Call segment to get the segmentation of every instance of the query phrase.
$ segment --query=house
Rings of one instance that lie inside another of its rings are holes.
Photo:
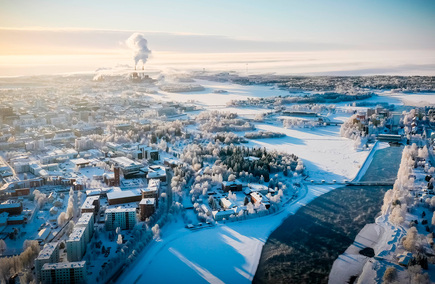
[[[408,252],[406,253],[404,253],[397,256],[399,264],[399,265],[403,266],[408,267],[409,264],[412,259],[412,253]]]
[[[267,208],[265,209],[269,209],[270,205],[269,199],[261,193],[257,192],[252,192],[251,195],[251,202],[255,204],[255,203],[262,204]]]
[[[42,230],[38,232],[38,237],[37,235],[36,240],[40,243],[45,242],[49,235],[50,235],[51,231],[51,229],[49,228],[46,228],[42,229]]]
[[[237,204],[235,204],[230,200],[226,197],[224,197],[220,199],[219,202],[222,207],[222,208],[227,209],[231,209],[237,206],[235,205]]]
[[[208,216],[211,216],[212,215],[212,211],[210,207],[209,206],[205,204],[201,204],[201,206],[200,206],[202,211],[204,211],[202,212]]]

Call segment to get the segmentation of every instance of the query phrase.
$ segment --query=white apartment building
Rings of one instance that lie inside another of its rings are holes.
[[[38,256],[35,260],[35,268],[36,276],[38,281],[41,281],[41,270],[44,264],[49,263],[57,263],[59,260],[59,242],[50,242],[52,243],[47,243],[44,247],[40,252]]]
[[[133,229],[136,223],[136,208],[132,207],[128,207],[125,205],[117,205],[119,206],[109,207],[105,212],[105,224],[106,230],[115,230],[118,226],[122,229]]]
[[[86,250],[86,232],[87,228],[75,226],[72,233],[71,234],[66,242],[67,253],[67,257],[68,261],[72,262],[81,260]]]
[[[87,245],[92,237],[94,229],[94,214],[92,213],[82,213],[81,217],[80,217],[75,226],[76,227],[81,227],[86,229],[85,232],[85,245]]]
[[[58,284],[81,283],[86,283],[86,261],[81,261],[79,262],[65,262],[49,264],[49,263],[44,264],[41,271],[41,279],[42,283],[46,284],[50,284],[54,283]]]

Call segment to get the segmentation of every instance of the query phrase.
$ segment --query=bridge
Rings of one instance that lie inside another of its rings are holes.
[[[354,186],[393,186],[394,184],[394,182],[378,181],[369,181],[365,182],[350,182],[345,185]]]
[[[393,186],[395,182],[391,181],[371,181],[361,182],[345,181],[339,182],[334,180],[332,181],[327,181],[323,180],[319,181],[315,180],[309,180],[311,181],[306,181],[305,184],[324,185],[335,185],[354,186]]]

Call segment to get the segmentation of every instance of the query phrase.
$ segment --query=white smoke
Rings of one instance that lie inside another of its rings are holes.
[[[138,33],[134,33],[126,40],[126,44],[133,52],[133,56],[135,63],[135,67],[141,60],[143,65],[147,62],[148,58],[151,53],[151,51],[147,46],[147,41],[142,34]]]

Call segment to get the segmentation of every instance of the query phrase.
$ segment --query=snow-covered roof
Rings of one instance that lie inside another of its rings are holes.
[[[37,259],[41,260],[45,259],[49,259],[52,255],[54,251],[55,251],[59,244],[59,242],[52,242],[45,244],[45,245],[38,255]]]
[[[134,161],[126,157],[115,157],[117,158],[112,158],[112,161],[118,164],[119,166],[123,168],[134,167],[141,167],[142,165],[141,163]]]
[[[220,199],[221,202],[224,207],[229,209],[230,208],[236,207],[236,206],[232,201],[225,197],[224,197]]]
[[[235,213],[235,211],[231,209],[230,210],[226,210],[214,211],[212,212],[213,216],[215,219],[218,218],[223,218],[228,217],[233,214]]]
[[[155,198],[143,198],[140,202],[139,204],[142,205],[155,205],[156,201],[155,202]]]
[[[88,196],[84,202],[81,208],[82,209],[93,209],[96,207],[92,204],[97,200],[99,200],[99,195],[95,195],[97,196]]]
[[[149,171],[147,177],[147,178],[151,179],[153,178],[157,178],[166,176],[166,171],[164,166],[151,166],[149,167]]]
[[[141,187],[145,187],[145,183],[140,179],[125,179],[123,180],[122,181],[122,187],[126,188],[133,187],[137,187],[135,188]]]
[[[88,226],[89,222],[93,221],[93,213],[83,213],[79,219],[76,224],[76,226]]]
[[[256,201],[256,202],[263,203],[269,203],[269,199],[265,196],[262,194],[258,192],[252,192],[251,195]]]
[[[84,227],[79,227],[75,226],[67,241],[68,242],[75,241],[79,241],[83,236],[85,232],[86,228]]]
[[[85,267],[86,263],[86,261],[81,261],[77,262],[67,262],[51,263],[53,264],[47,263],[43,265],[42,270],[53,270],[60,269],[77,268],[81,268]]]
[[[142,194],[140,192],[136,190],[125,190],[123,191],[114,191],[107,193],[107,197],[109,200],[112,199],[116,199],[130,197],[134,197]]]
[[[37,240],[40,240],[45,241],[51,232],[51,229],[49,228],[45,228],[41,230],[38,234]]]
[[[108,207],[105,212],[106,214],[111,213],[128,212],[134,212],[136,211],[136,207],[132,206],[132,204],[128,203],[126,204],[124,204],[113,206],[114,207],[110,206]],[[137,207],[137,203],[133,203],[136,205]]]
[[[90,160],[82,158],[77,158],[79,159],[71,159],[70,161],[76,165],[78,165],[89,164],[90,162]]]

